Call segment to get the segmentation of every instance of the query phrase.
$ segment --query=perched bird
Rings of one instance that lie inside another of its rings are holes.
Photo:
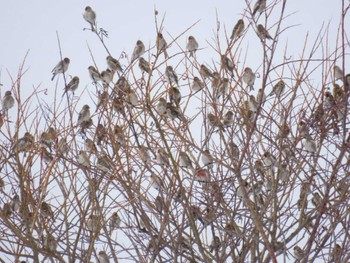
[[[278,165],[278,173],[277,171],[278,179],[283,183],[287,183],[289,179],[289,176],[290,172],[287,168],[287,163],[282,163]]]
[[[97,144],[97,145],[101,145],[101,142],[107,142],[107,130],[103,125],[102,123],[99,123],[96,128],[96,133],[95,133]]]
[[[41,204],[41,208],[40,206],[41,211],[41,215],[45,218],[52,218],[50,219],[54,220],[54,215],[52,211],[51,206],[47,203],[43,201]]]
[[[246,67],[242,76],[242,79],[245,84],[250,88],[250,91],[254,90],[254,85],[256,77],[255,73],[253,72],[251,68],[247,67]]]
[[[64,74],[68,69],[68,67],[70,63],[70,59],[66,57],[55,66],[52,71],[53,77],[52,75],[51,81],[53,81],[56,75],[61,73]]]
[[[215,235],[209,247],[209,249],[211,253],[215,250],[216,251],[220,248],[221,244],[220,238],[219,237]]]
[[[286,86],[284,81],[282,80],[279,81],[274,85],[272,90],[270,94],[268,95],[271,96],[276,95],[279,99],[284,92],[285,92],[285,88]]]
[[[152,174],[151,177],[151,186],[157,190],[158,191],[163,191],[165,190],[165,186],[162,180],[159,176]]]
[[[159,98],[158,105],[157,103],[156,109],[158,113],[158,114],[162,115],[166,115],[167,113],[167,103],[165,99],[163,98]]]
[[[168,57],[167,50],[166,52],[167,46],[167,44],[162,34],[162,33],[159,32],[157,35],[156,44],[157,51],[159,54],[163,52],[165,57],[166,60]]]
[[[178,106],[181,100],[181,94],[179,89],[175,87],[170,87],[168,91],[169,97],[171,103],[176,105]]]
[[[299,246],[295,246],[293,249],[294,253],[294,257],[299,260],[301,260],[305,257],[305,253]]]
[[[47,235],[44,239],[44,247],[53,252],[55,252],[57,248],[57,242],[54,237],[51,234]]]
[[[213,76],[211,81],[212,83],[212,88],[214,91],[214,92],[218,89],[219,83],[220,85],[221,79],[219,73],[215,71],[214,73],[213,71]]]
[[[167,103],[167,112],[166,116],[171,118],[173,120],[177,118],[183,121],[184,119],[184,117],[179,109],[179,107],[175,106],[171,103]]]
[[[109,221],[109,227],[110,231],[112,231],[120,227],[121,223],[121,219],[119,215],[118,216],[118,212],[114,212],[110,218]]]
[[[6,91],[4,96],[2,100],[2,109],[3,111],[7,111],[8,110],[14,106],[15,101],[12,95],[11,91]]]
[[[66,85],[65,90],[63,94],[64,95],[69,91],[73,93],[74,95],[74,93],[78,87],[80,81],[78,76],[74,76],[68,84]]]
[[[216,99],[219,99],[221,96],[225,98],[225,94],[226,95],[229,88],[230,83],[228,78],[224,78],[221,80],[220,81],[216,91]]]
[[[194,176],[194,180],[198,181],[199,182],[210,182],[211,176],[210,171],[209,173],[208,169],[199,169],[195,171]]]
[[[94,83],[98,83],[97,82],[102,80],[101,77],[100,73],[99,73],[95,67],[91,65],[91,66],[88,67],[88,71],[90,76]]]
[[[141,57],[145,52],[145,47],[142,41],[140,40],[139,39],[136,43],[136,45],[133,51],[131,59],[131,63],[132,63],[137,59]]]
[[[105,173],[107,173],[111,171],[113,169],[114,165],[113,163],[107,155],[102,155],[97,158],[96,167]]]
[[[323,104],[324,110],[328,111],[329,110],[333,109],[333,108],[335,105],[335,101],[333,95],[332,96],[331,92],[328,91],[326,92],[325,93]]]
[[[197,41],[196,40],[193,36],[189,36],[188,39],[187,45],[187,49],[190,53],[189,57],[193,57],[195,53],[199,46]]]
[[[91,214],[88,219],[86,223],[87,227],[88,230],[94,233],[97,233],[95,232],[99,231],[99,224],[100,226],[99,218],[98,216]]]
[[[232,77],[234,77],[234,70],[235,66],[231,59],[229,58],[225,55],[221,55],[221,64],[222,68],[228,72],[231,76]]]
[[[195,205],[191,205],[190,207],[190,211],[192,216],[194,220],[199,220],[204,226],[205,224],[205,223],[203,219],[202,211],[201,211],[200,207],[199,207]]]
[[[237,145],[232,141],[230,143],[229,141],[228,147],[227,149],[230,156],[231,157],[235,160],[239,160],[240,151]]]
[[[342,245],[336,244],[331,254],[331,261],[329,262],[340,263],[341,263],[341,259],[343,250],[341,246]]]
[[[233,40],[240,37],[240,35],[241,37],[245,28],[245,25],[243,19],[239,19],[235,25],[232,32],[230,39]]]
[[[13,144],[12,151],[14,152],[18,152],[27,151],[32,147],[34,143],[34,139],[33,135],[32,135],[28,132],[26,132],[23,137],[19,138],[17,142]]]
[[[151,72],[151,70],[149,62],[148,62],[142,57],[140,57],[139,60],[139,68],[140,68],[142,73],[146,72],[146,73],[150,74]]]
[[[239,185],[236,190],[236,193],[238,197],[242,199],[244,198],[243,189],[245,189],[248,194],[249,190],[249,185],[247,181],[243,180],[242,183],[242,185]]]
[[[321,195],[317,192],[313,193],[313,198],[312,196],[311,202],[315,207],[316,208],[320,207],[322,204],[322,199]]]
[[[109,85],[112,80],[113,76],[113,74],[111,70],[109,69],[105,69],[107,70],[102,71],[100,75],[101,78],[103,82],[107,85]]]
[[[149,153],[149,149],[145,146],[144,145],[140,145],[138,149],[139,156],[141,160],[145,163],[149,164],[151,162],[151,158]]]
[[[341,103],[343,102],[345,95],[345,93],[341,86],[335,83],[333,85],[333,96],[335,101]]]
[[[264,175],[264,167],[263,162],[259,159],[260,160],[256,160],[254,164],[254,169],[258,176],[259,175],[263,177]]]
[[[77,124],[80,125],[84,122],[89,120],[90,118],[90,109],[89,105],[85,104],[87,105],[84,105],[81,111],[79,112]]]
[[[248,104],[249,108],[252,112],[256,113],[258,108],[258,104],[256,100],[254,95],[250,95],[249,97]]]
[[[299,120],[298,129],[299,133],[302,138],[309,136],[310,136],[309,133],[308,127],[306,122],[305,122],[301,120],[300,122]]]
[[[97,148],[94,142],[94,141],[89,138],[86,138],[85,141],[85,147],[88,152],[96,154],[97,152]]]
[[[82,151],[79,151],[78,159],[78,163],[85,168],[90,168],[90,162],[88,154],[84,151],[80,150]]]
[[[192,90],[196,92],[202,90],[205,86],[205,85],[199,78],[195,76],[193,80],[191,88],[192,88]]]
[[[214,161],[214,159],[209,150],[207,149],[202,153],[202,157],[201,158],[204,165],[204,166],[208,166],[211,167]]]
[[[20,198],[18,194],[17,194],[11,199],[10,204],[10,206],[12,211],[15,212],[19,211],[21,205]]]
[[[335,65],[333,68],[334,76],[334,80],[336,81],[343,78],[343,72],[341,68],[339,66]]]
[[[171,164],[169,162],[169,157],[166,151],[164,150],[166,149],[161,148],[159,150],[158,148],[156,155],[156,159],[159,165],[164,166],[162,165],[167,165]]]
[[[233,125],[234,121],[233,115],[234,117],[234,115],[232,111],[227,111],[223,117],[222,124],[222,125],[224,128]]]
[[[257,97],[256,99],[257,103],[263,105],[266,99],[266,96],[262,88],[261,87],[258,91]]]
[[[68,145],[65,137],[63,138],[61,138],[58,143],[57,145],[57,149],[59,153],[65,153],[69,150],[69,146]]]
[[[118,60],[109,55],[106,58],[107,65],[109,69],[113,72],[121,72],[123,71],[120,63]]]
[[[50,164],[53,159],[54,159],[52,155],[45,147],[41,147],[40,150],[40,154],[41,160],[43,160],[46,164]]]
[[[271,154],[271,153],[267,151],[263,154],[262,159],[262,160],[265,166],[269,166],[267,167],[274,166],[276,163],[276,157]]]
[[[166,68],[165,75],[167,79],[167,80],[171,86],[174,82],[177,86],[179,86],[178,81],[178,77],[174,70],[172,66],[167,66]]]
[[[123,127],[122,127],[117,124],[116,124],[114,128],[114,133],[116,142],[121,145],[124,146],[126,141],[125,135]]]
[[[86,6],[85,11],[83,15],[83,17],[91,26],[91,30],[94,31],[95,31],[96,23],[96,14],[92,9],[90,6]]]
[[[308,135],[304,138],[303,146],[304,144],[304,150],[311,153],[312,154],[316,153],[317,148],[316,143],[311,137],[312,136]]]
[[[136,93],[132,88],[128,88],[128,90],[126,92],[125,102],[126,102],[135,107],[136,106],[139,104],[139,100]]]
[[[257,27],[257,33],[260,39],[263,41],[266,39],[268,39],[272,40],[272,38],[268,31],[265,29],[263,25],[259,24]]]
[[[258,13],[262,14],[261,13],[266,9],[266,0],[257,0],[256,4],[254,5],[253,12],[253,16],[254,16]]]
[[[199,73],[200,73],[203,78],[203,79],[212,78],[214,77],[212,72],[203,64],[200,67]]]
[[[155,198],[154,202],[155,204],[155,208],[157,212],[161,215],[163,214],[164,204],[162,197],[159,195]]]
[[[187,168],[192,168],[192,162],[190,158],[186,152],[180,151],[179,156],[179,163],[180,167]]]

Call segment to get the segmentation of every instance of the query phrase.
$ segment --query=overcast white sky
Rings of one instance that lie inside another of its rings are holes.
[[[103,1],[80,1],[62,0],[20,1],[2,1],[0,7],[3,11],[0,20],[2,38],[0,52],[0,63],[1,75],[0,82],[4,85],[1,89],[1,94],[9,88],[10,82],[7,71],[14,75],[28,50],[30,50],[26,65],[30,68],[22,83],[22,89],[32,91],[32,85],[50,89],[54,89],[54,84],[50,81],[52,69],[60,59],[56,35],[57,30],[61,40],[63,55],[71,59],[69,74],[80,76],[82,87],[91,82],[88,75],[87,68],[92,62],[87,47],[87,42],[91,47],[98,65],[105,67],[106,52],[93,34],[82,30],[88,24],[82,19],[82,14],[86,5],[90,5],[97,13],[98,25],[106,29],[109,33],[110,37],[107,44],[114,56],[118,56],[124,50],[130,55],[137,39],[143,40],[145,44],[154,44],[155,38],[154,11],[155,5],[161,16],[166,12],[165,25],[165,30],[176,36],[196,21],[201,20],[191,31],[180,39],[185,47],[186,39],[190,33],[196,37],[201,47],[208,47],[201,52],[199,61],[211,60],[213,52],[206,42],[213,37],[213,31],[216,27],[215,18],[217,9],[222,28],[226,27],[230,35],[233,26],[241,16],[245,4],[245,0],[226,1],[222,0],[212,1],[118,1],[113,0]],[[287,13],[297,12],[288,18],[285,25],[299,24],[299,26],[290,29],[288,35],[289,49],[299,53],[303,37],[309,29],[311,33],[311,38],[316,35],[323,22],[331,22],[332,34],[336,34],[341,4],[341,0],[294,0],[287,3]],[[252,47],[247,59],[255,57],[254,41],[247,40],[247,44]],[[258,65],[260,62],[248,61]],[[165,37],[169,40],[169,35],[165,33]],[[269,23],[276,22],[272,18]]]

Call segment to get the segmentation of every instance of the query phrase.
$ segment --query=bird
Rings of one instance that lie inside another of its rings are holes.
[[[146,72],[146,73],[150,74],[151,72],[151,70],[149,62],[148,62],[142,57],[140,57],[139,60],[139,68],[140,68],[142,73]]]
[[[57,149],[59,153],[63,153],[62,154],[67,152],[69,150],[69,146],[68,145],[65,137],[63,138],[62,138],[58,141],[57,145]]]
[[[249,97],[248,104],[249,108],[252,112],[256,113],[258,108],[258,104],[256,100],[254,95],[250,95]]]
[[[214,235],[214,237],[209,247],[209,249],[211,253],[215,250],[216,251],[220,248],[221,244],[220,238],[218,236]]]
[[[228,78],[224,78],[221,80],[220,81],[216,91],[216,99],[218,99],[222,96],[224,97],[226,94],[229,88],[229,85],[230,83]]]
[[[256,4],[254,6],[253,11],[253,15],[254,17],[256,13],[260,13],[261,14],[266,8],[266,0],[257,0]]]
[[[107,69],[103,71],[100,74],[100,76],[103,82],[108,86],[112,80],[113,76],[113,74],[111,70],[109,69]]]
[[[95,31],[96,23],[96,14],[94,10],[89,6],[86,6],[85,9],[85,13],[84,11],[83,17],[91,26],[91,30],[94,31]]]
[[[28,132],[26,132],[23,137],[19,138],[17,142],[15,142],[12,148],[12,152],[18,152],[27,151],[32,147],[34,143],[34,139],[33,135]]]
[[[193,36],[189,36],[188,39],[187,45],[186,47],[187,49],[190,53],[189,57],[193,57],[195,54],[199,46],[197,41],[196,40]]]
[[[80,125],[84,122],[89,120],[90,118],[90,109],[89,105],[85,104],[87,105],[84,105],[81,111],[79,112],[77,124]]]
[[[336,83],[333,83],[333,96],[335,101],[338,102],[342,103],[342,100],[343,102],[345,96],[345,92],[342,88],[341,86]]]
[[[321,195],[317,192],[313,193],[313,198],[312,196],[311,202],[315,207],[316,208],[320,207],[322,204],[322,199]]]
[[[340,263],[341,263],[342,251],[343,250],[341,246],[342,245],[336,244],[331,254],[331,261],[329,262]]]
[[[98,83],[97,82],[102,80],[101,77],[100,73],[99,73],[95,67],[91,65],[91,66],[88,67],[88,71],[90,76],[94,83]]]
[[[167,165],[171,164],[169,162],[169,157],[166,151],[164,150],[166,149],[161,148],[159,150],[158,148],[156,155],[156,159],[159,165],[164,166],[162,165]]]
[[[100,169],[102,172],[107,173],[113,169],[114,165],[113,163],[107,155],[102,155],[97,158],[96,167]]]
[[[180,167],[187,168],[192,168],[192,162],[190,158],[186,152],[180,151],[179,156],[179,163]]]
[[[266,96],[262,88],[261,87],[258,91],[257,97],[256,99],[257,103],[263,105],[266,99]]]
[[[162,180],[159,176],[152,174],[151,177],[151,186],[158,191],[163,191],[165,190],[165,186]]]
[[[166,52],[167,46],[167,44],[162,34],[163,33],[158,32],[156,41],[156,45],[157,51],[159,54],[163,52],[165,57],[166,60],[168,57],[167,50]]]
[[[268,96],[271,96],[276,95],[276,97],[280,98],[283,93],[285,92],[285,88],[286,86],[284,81],[283,80],[279,80],[273,87],[273,88],[271,92]]]
[[[294,253],[294,257],[299,260],[301,260],[305,257],[305,253],[299,246],[295,246],[293,249]]]
[[[40,211],[41,211],[41,215],[45,218],[52,218],[50,219],[54,220],[54,215],[50,205],[47,203],[43,201],[41,204]]]
[[[79,85],[80,80],[78,76],[74,76],[66,86],[64,91],[63,96],[69,91],[73,93],[74,95],[74,93],[78,87]]]
[[[336,81],[343,78],[343,72],[341,68],[339,66],[335,65],[334,64],[333,70],[334,76],[334,80]]]
[[[228,72],[231,76],[232,77],[234,77],[234,70],[235,66],[231,59],[229,58],[225,55],[221,55],[221,64],[222,68]]]
[[[257,33],[259,37],[262,41],[266,39],[272,40],[272,38],[268,31],[265,29],[263,25],[259,24],[257,27]]]
[[[90,162],[88,154],[84,151],[80,150],[82,151],[79,151],[78,158],[78,163],[85,168],[90,168]]]
[[[46,248],[52,252],[55,252],[57,248],[57,242],[54,237],[50,234],[48,235],[44,238],[44,244],[43,244],[45,248]]]
[[[53,76],[52,75],[51,81],[53,81],[56,75],[61,73],[64,74],[68,69],[68,67],[70,63],[70,59],[66,57],[61,61],[53,68],[52,72]]]
[[[201,211],[200,207],[199,207],[195,205],[191,205],[190,207],[190,211],[192,216],[194,220],[199,220],[204,226],[205,224],[205,223],[203,219],[202,211]]]
[[[324,97],[325,95],[323,103],[324,110],[326,110],[327,111],[332,109],[335,105],[335,101],[333,95],[330,93],[332,92],[326,91]]]
[[[245,26],[243,19],[239,19],[235,25],[232,31],[232,33],[230,39],[233,40],[240,37],[241,36],[242,36]]]
[[[223,117],[222,124],[222,125],[224,128],[233,125],[234,119],[233,117],[234,115],[232,111],[227,111]]]
[[[99,230],[99,226],[100,224],[98,216],[91,214],[88,219],[86,223],[87,229],[92,232],[95,233]]]
[[[303,146],[304,146],[304,150],[312,154],[316,153],[317,147],[315,140],[314,141],[310,135],[306,135],[304,139]]]
[[[205,79],[209,78],[213,78],[214,77],[212,72],[203,64],[200,67],[200,68],[199,72],[201,76]]]
[[[118,216],[118,212],[114,212],[110,218],[109,221],[109,227],[110,231],[114,231],[112,230],[119,228],[121,224],[121,219],[119,215]]]
[[[133,51],[131,58],[131,63],[132,63],[137,59],[141,57],[145,52],[145,47],[142,41],[141,40],[137,40],[136,45]]]
[[[205,86],[205,85],[199,78],[195,76],[193,79],[193,81],[191,86],[192,90],[196,92],[202,90]]]
[[[98,255],[98,257],[99,263],[110,263],[109,257],[108,256],[105,251],[100,251]]]
[[[271,153],[267,151],[263,154],[262,159],[262,160],[265,166],[269,166],[267,167],[274,166],[276,163],[276,157],[271,154]]]
[[[250,91],[254,90],[254,85],[256,77],[255,73],[254,73],[250,67],[246,67],[242,76],[243,83],[244,82],[250,89]]]
[[[151,158],[149,153],[149,149],[145,146],[144,145],[140,145],[138,149],[139,156],[141,160],[145,163],[149,164],[151,162]]]
[[[11,199],[10,204],[11,209],[13,212],[17,212],[20,209],[21,203],[20,199],[18,194],[17,194]]]
[[[169,98],[171,103],[174,104],[178,106],[181,100],[181,94],[179,89],[175,87],[170,87],[168,90]]]
[[[118,60],[109,55],[106,58],[107,65],[109,69],[113,72],[121,72],[123,71],[120,63]]]
[[[242,185],[239,185],[236,190],[236,193],[238,197],[242,199],[244,198],[243,189],[245,189],[248,194],[249,190],[249,185],[247,181],[243,180],[242,183]]]
[[[300,136],[304,138],[305,137],[309,136],[309,132],[308,128],[307,123],[301,120],[300,122],[299,120],[298,129]]]
[[[167,66],[166,69],[165,74],[166,78],[170,85],[172,85],[174,83],[178,86],[179,86],[178,81],[178,77],[174,70],[172,66]]]
[[[160,99],[159,97],[158,103],[156,107],[157,112],[161,115],[166,115],[167,113],[167,103],[165,99],[161,97]]]
[[[97,149],[96,145],[95,145],[94,141],[89,138],[86,138],[85,141],[85,147],[88,152],[96,154],[98,150]]]
[[[13,95],[12,97],[12,92],[10,91],[6,91],[2,100],[2,111],[7,111],[13,107],[15,102]]]
[[[232,140],[230,143],[229,141],[228,147],[227,149],[230,156],[231,157],[235,160],[239,160],[240,151],[237,145]]]
[[[214,161],[214,159],[209,150],[210,149],[206,149],[202,154],[202,155],[201,159],[205,167],[206,166],[211,167]]]

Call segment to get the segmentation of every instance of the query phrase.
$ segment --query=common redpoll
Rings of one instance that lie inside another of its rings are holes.
[[[167,66],[165,73],[166,78],[170,85],[174,84],[174,83],[178,86],[179,86],[178,81],[178,77],[174,70],[172,66]]]
[[[266,96],[262,88],[261,87],[258,91],[257,97],[256,99],[257,103],[261,104],[262,105],[263,105],[266,99]]]
[[[8,110],[14,106],[15,101],[12,95],[11,91],[6,91],[4,96],[2,100],[2,109],[3,111],[7,111]]]
[[[139,104],[139,100],[136,93],[132,88],[128,88],[128,90],[126,92],[125,102],[126,102],[135,107],[136,106]]]
[[[163,191],[165,190],[165,186],[163,182],[159,176],[152,174],[151,177],[151,186],[157,190],[158,191]]]
[[[106,60],[108,68],[113,72],[121,72],[123,71],[120,63],[118,60],[109,55],[109,56],[106,57]]]
[[[335,101],[333,96],[328,90],[325,94],[323,104],[324,110],[328,111],[329,110],[333,109],[333,108],[335,105]]]
[[[171,103],[176,105],[178,106],[181,100],[181,94],[179,89],[175,87],[170,87],[168,91],[169,97]]]
[[[85,147],[88,152],[96,154],[97,152],[97,148],[94,142],[94,141],[89,138],[86,138],[85,141]]]
[[[105,84],[109,85],[112,80],[113,76],[113,74],[111,70],[109,69],[102,71],[100,75],[102,80]]]
[[[85,104],[87,105],[84,105],[81,111],[79,112],[77,124],[80,125],[85,121],[88,121],[90,118],[90,109],[89,105]]]
[[[243,191],[245,190],[243,190],[244,188],[247,193],[249,192],[249,185],[247,181],[243,180],[242,183],[242,185],[239,185],[236,190],[236,193],[239,198],[243,199],[244,197]]]
[[[161,148],[157,150],[156,159],[159,165],[163,166],[164,165],[169,165],[169,157],[167,153],[164,149]]]
[[[14,212],[15,212],[19,211],[21,204],[20,199],[18,194],[16,194],[12,199],[10,203],[11,210]]]
[[[156,109],[158,113],[158,114],[162,115],[166,115],[167,113],[167,103],[165,99],[163,98],[159,98],[158,105],[157,103]]]
[[[263,25],[259,24],[257,27],[257,33],[259,37],[262,41],[266,39],[268,39],[272,40],[272,38],[268,31],[265,29]]]
[[[242,76],[242,79],[245,84],[250,88],[250,91],[254,90],[254,85],[256,77],[254,72],[253,72],[251,68],[247,67],[246,67]]]
[[[52,76],[51,80],[52,82],[57,74],[62,74],[60,73],[64,74],[68,69],[68,67],[70,63],[70,59],[69,58],[65,58],[57,64],[53,69],[52,72],[53,76]]]
[[[285,91],[285,86],[286,88],[285,82],[282,80],[279,81],[274,85],[272,90],[270,94],[268,95],[270,96],[275,95],[279,98],[282,96]]]
[[[232,77],[234,77],[234,70],[235,66],[231,59],[229,58],[225,55],[221,55],[221,65],[224,70],[228,72],[231,76]]]
[[[312,196],[311,202],[315,207],[316,208],[320,207],[322,204],[322,199],[321,195],[317,192],[315,193],[313,193],[313,198]]]
[[[202,211],[201,211],[200,207],[199,207],[195,205],[191,205],[190,210],[192,216],[194,220],[199,220],[204,226],[205,224],[205,223],[203,219]]]
[[[140,145],[138,149],[140,159],[145,163],[149,164],[151,162],[151,158],[149,153],[149,149],[146,146]]]
[[[336,81],[343,78],[343,72],[341,68],[338,66],[336,65],[333,67],[334,79]]]
[[[223,117],[222,124],[224,128],[233,125],[234,121],[233,115],[234,117],[234,115],[232,111],[227,111]]]
[[[107,155],[102,155],[97,158],[96,167],[105,173],[107,173],[111,171],[113,169],[114,165],[113,163]]]
[[[221,244],[220,238],[219,237],[215,235],[209,247],[209,249],[211,253],[215,250],[216,251],[220,248]]]
[[[207,149],[202,153],[202,157],[201,158],[204,165],[205,166],[209,166],[209,167],[213,164],[214,160],[214,159],[209,150]]]
[[[227,94],[229,87],[229,79],[227,78],[223,78],[222,81],[221,79],[217,88],[216,95],[216,99],[219,99],[222,95],[225,98],[226,93]]]
[[[180,167],[187,168],[192,168],[192,162],[190,158],[186,152],[181,151],[179,154],[179,163]]]
[[[94,31],[95,31],[96,23],[96,14],[92,9],[90,6],[86,6],[85,11],[83,15],[83,17],[91,26],[91,30]]]
[[[118,216],[118,212],[114,212],[110,218],[109,221],[109,227],[110,231],[112,231],[119,228],[121,224],[121,219],[119,215]]]
[[[271,153],[267,151],[263,154],[262,159],[262,160],[265,166],[274,166],[276,163],[276,157],[271,154]]]
[[[303,144],[304,146],[304,150],[313,154],[314,152],[315,154],[317,149],[316,142],[310,137],[312,136],[308,135],[304,138]]]
[[[199,182],[210,182],[211,176],[210,172],[206,169],[200,169],[196,171],[195,170],[194,179],[195,180]]]
[[[102,80],[101,77],[100,73],[97,70],[94,66],[89,66],[88,69],[89,74],[94,83],[98,83],[97,82]]]
[[[249,97],[248,103],[249,109],[255,113],[256,111],[257,113],[258,105],[258,104],[255,98],[255,96],[251,95]]]
[[[78,76],[74,76],[71,80],[67,85],[65,88],[65,90],[63,95],[67,92],[69,91],[73,93],[74,95],[74,93],[78,87],[80,81]]]
[[[192,88],[192,90],[196,92],[202,90],[205,86],[205,85],[198,77],[194,77],[191,88]]]
[[[337,263],[341,263],[341,259],[343,250],[341,246],[338,244],[336,244],[331,254],[331,262]]]
[[[213,78],[214,77],[212,72],[203,64],[200,67],[200,68],[199,72],[204,79],[211,78]]]
[[[44,239],[44,244],[43,244],[45,248],[46,248],[52,252],[55,252],[57,248],[57,242],[54,237],[50,234],[48,234]]]
[[[78,159],[78,163],[82,166],[86,168],[90,168],[90,162],[88,154],[84,151],[79,151]]]
[[[243,32],[245,27],[243,19],[239,19],[234,27],[230,38],[232,39],[230,40],[233,40],[241,36],[242,36]]]
[[[52,218],[50,219],[54,220],[54,215],[50,205],[47,203],[43,201],[41,204],[40,211],[41,211],[41,215],[45,218]]]
[[[239,160],[240,151],[237,145],[232,141],[228,144],[228,149],[227,149],[230,156],[232,158],[235,160]]]
[[[131,59],[131,63],[132,63],[137,59],[141,57],[145,52],[145,47],[142,41],[140,40],[139,39],[136,43],[136,45],[133,51]]]
[[[34,143],[34,139],[33,135],[32,135],[28,132],[26,132],[23,137],[19,138],[17,142],[18,143],[15,143],[12,149],[13,152],[18,152],[27,151],[32,147]]]
[[[266,8],[266,0],[257,0],[256,5],[255,3],[253,11],[253,15],[254,17],[256,13],[260,13],[261,14]]]
[[[299,246],[295,246],[293,249],[294,253],[294,257],[299,260],[301,260],[305,257],[305,253]]]
[[[189,57],[193,57],[195,53],[199,46],[197,41],[196,40],[193,36],[189,36],[188,38],[187,49],[190,53]]]
[[[166,60],[168,57],[167,50],[166,52],[167,46],[167,44],[162,34],[163,33],[159,33],[157,34],[156,45],[157,51],[159,54],[163,52],[165,57]]]
[[[99,231],[99,227],[100,223],[98,216],[91,214],[88,219],[86,223],[87,229],[92,232],[95,233],[98,231]]]
[[[139,60],[139,68],[140,68],[142,73],[146,72],[146,73],[150,74],[151,72],[151,70],[149,62],[148,62],[142,57],[140,57]]]

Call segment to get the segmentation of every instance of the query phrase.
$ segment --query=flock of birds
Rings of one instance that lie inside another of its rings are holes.
[[[113,104],[115,108],[121,110],[123,103],[133,106],[139,105],[139,99],[136,93],[123,75],[123,69],[121,63],[109,54],[106,58],[107,69],[100,72],[93,66],[88,67],[89,74],[94,83],[102,83],[103,87],[107,87],[113,82],[113,78],[117,73],[119,77],[113,88]],[[213,89],[213,96],[216,101],[230,92],[230,81],[229,76],[233,78],[236,68],[232,60],[224,54],[221,58],[221,67],[226,72],[228,77],[222,78],[218,72],[213,72],[204,64],[200,65],[199,70],[200,77],[194,76],[191,87],[194,92],[198,92],[205,88],[207,80],[211,82]],[[327,110],[333,112],[339,122],[344,118],[344,99],[349,91],[350,74],[345,75],[339,66],[334,66],[333,71],[334,81],[340,80],[344,82],[343,88],[335,82],[333,92],[328,91],[324,92],[324,100],[313,116],[315,122],[319,121]],[[157,113],[165,118],[185,120],[180,107],[181,95],[178,76],[172,66],[167,66],[164,75],[169,85],[168,94],[169,101],[164,97],[159,98],[156,107]],[[249,95],[248,101],[244,101],[242,113],[253,124],[259,111],[268,96],[275,96],[280,100],[288,87],[282,79],[274,85],[270,94],[266,96],[262,88],[258,90],[257,96]],[[56,143],[59,134],[52,127],[40,135],[41,156],[48,163],[54,159],[51,153],[51,148],[55,145],[58,153],[65,153],[69,148],[64,137]],[[149,62],[143,58],[146,48],[142,41],[138,39],[131,57],[131,64],[138,60],[138,66],[143,74],[152,74],[152,68]],[[210,174],[208,169],[194,169],[190,156],[183,150],[179,154],[179,167],[193,169],[196,180],[202,182],[210,182]],[[220,119],[213,113],[209,112],[206,117],[210,127],[224,129],[233,125],[235,121],[233,112],[229,110]],[[308,123],[301,121],[298,125],[298,131],[303,140],[303,149],[310,153],[315,154],[318,148],[316,142],[308,131]],[[265,152],[261,158],[255,162],[254,169],[261,174],[266,167],[278,166],[282,170],[287,170],[286,166],[277,164],[277,158],[269,152]],[[31,133],[27,132],[13,144],[11,154],[28,151],[35,143],[34,137]],[[80,150],[77,163],[85,168],[91,168],[88,152],[98,152],[94,139],[86,138],[85,143],[87,151]],[[82,108],[78,115],[77,124],[81,129],[82,133],[93,125],[90,106],[86,104]],[[15,106],[15,99],[9,89],[2,99],[2,111],[0,115],[0,128],[3,126],[7,112]],[[239,78],[246,86],[249,91],[253,91],[257,73],[247,66]],[[114,163],[105,155],[99,155],[95,166],[104,172],[112,171]],[[70,62],[70,58],[65,58],[53,68],[51,81],[58,75],[67,73]],[[92,32],[96,32],[96,14],[92,8],[87,6],[83,15],[84,19],[90,24]],[[168,45],[162,34],[158,32],[156,42],[157,54],[164,53],[165,59],[169,58],[167,51]],[[20,197],[16,194],[11,201],[5,204],[3,209],[8,215],[20,209]],[[233,41],[241,37],[245,31],[245,24],[243,19],[239,19],[232,31],[231,40]],[[186,48],[190,57],[194,57],[199,45],[194,36],[189,36]],[[97,124],[95,137],[98,146],[105,140],[108,132],[102,124]],[[63,96],[69,92],[74,93],[77,89],[80,81],[78,76],[74,76],[66,85]],[[263,42],[273,39],[263,25],[257,24],[256,33]],[[54,215],[49,204],[43,201],[40,206],[40,210],[43,217],[53,219]],[[209,150],[205,149],[202,154],[202,161],[205,168],[213,164],[214,159]],[[260,14],[266,10],[266,0],[258,0],[252,11],[253,16]],[[158,163],[169,164],[169,156],[165,150],[159,148],[156,159]],[[57,243],[51,234],[44,239],[44,246],[54,252],[57,248]],[[139,149],[140,158],[146,163],[150,163],[151,158],[146,147],[141,145]],[[110,220],[111,230],[120,227],[121,220],[117,213],[113,213]],[[118,143],[122,144],[126,141],[121,127],[117,125],[114,130]],[[241,198],[245,197],[241,188],[246,186],[246,192],[250,193],[257,190],[250,187],[246,181],[242,186],[237,188],[237,195]],[[233,157],[237,160],[239,159],[239,147],[232,141],[229,146]],[[294,257],[299,260],[305,258],[305,252],[298,246],[294,246]],[[91,216],[87,224],[90,231],[95,232],[98,219]],[[100,263],[109,263],[110,259],[105,251],[99,251],[98,258]],[[316,206],[322,205],[322,198],[319,193],[313,193],[312,203]],[[201,220],[200,211],[194,211],[200,207],[192,206],[194,218]],[[99,106],[109,97],[102,93],[99,97]],[[220,239],[215,236],[211,246],[216,247],[215,243],[220,243]],[[156,178],[154,182],[156,188],[161,188],[161,182]],[[287,144],[283,152],[292,156]],[[288,134],[291,128],[288,127],[283,131],[285,138]],[[334,255],[338,254],[341,247],[337,245]],[[0,188],[4,188],[4,183],[0,177]]]

